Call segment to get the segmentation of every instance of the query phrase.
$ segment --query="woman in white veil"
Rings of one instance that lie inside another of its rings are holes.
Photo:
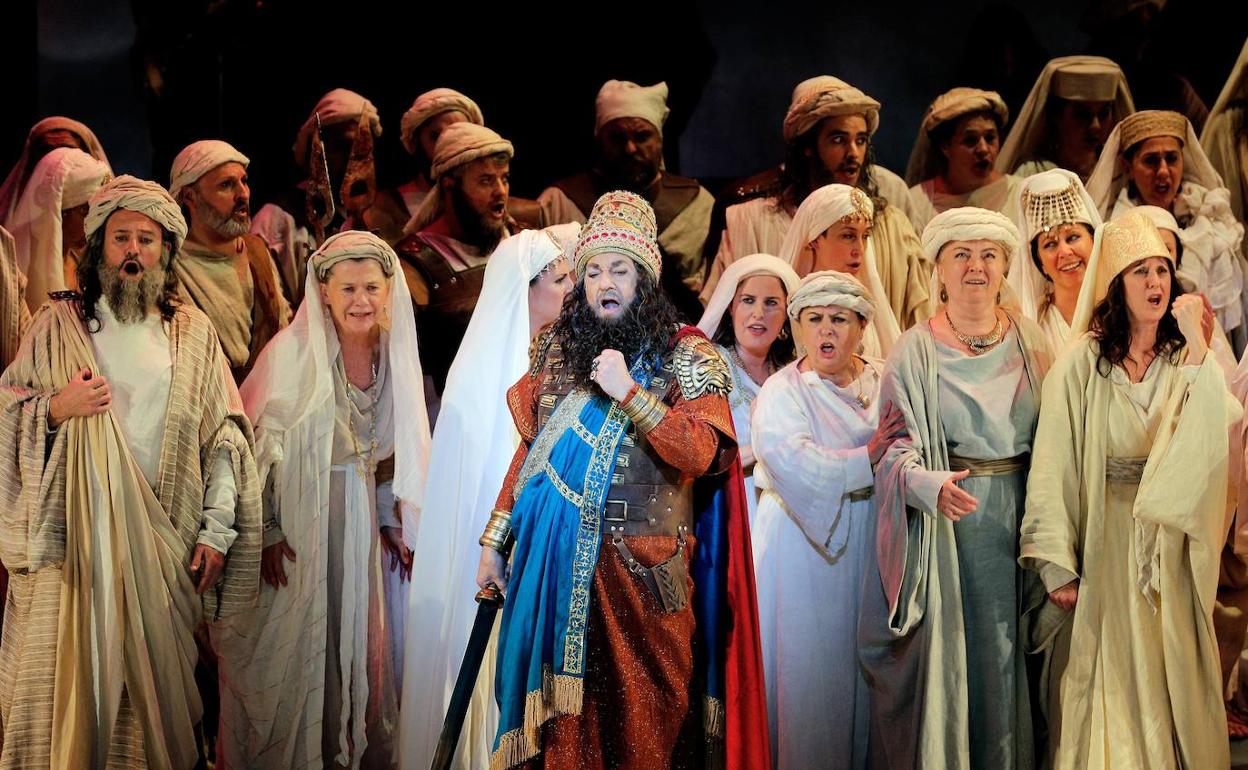
[[[266,497],[260,597],[256,609],[218,624],[213,639],[222,666],[220,762],[229,767],[268,768],[357,767],[394,761],[397,706],[385,607],[382,548],[402,550],[391,538],[409,541],[415,532],[424,491],[430,442],[412,304],[393,249],[369,232],[345,231],[331,237],[309,258],[304,299],[293,322],[267,345],[239,391],[256,434],[256,459]],[[360,385],[345,361],[349,349],[372,354],[372,384]],[[368,295],[366,314],[360,299],[340,300],[338,294]],[[389,458],[393,458],[392,481],[382,481]]]
[[[433,441],[429,473],[434,482],[425,495],[422,521],[413,546],[413,576],[408,601],[400,740],[402,767],[427,767],[432,758],[475,615],[476,573],[480,555],[479,537],[520,439],[506,405],[506,390],[527,371],[533,336],[557,317],[559,304],[550,305],[551,293],[571,288],[566,255],[574,244],[580,225],[567,223],[542,230],[526,230],[503,241],[488,260],[482,292],[448,376]],[[468,769],[488,767],[499,714],[493,695],[494,653],[486,652],[460,739],[454,766]]]
[[[884,359],[888,356],[901,331],[888,303],[879,275],[874,251],[868,236],[864,250],[848,245],[843,247],[837,244],[839,231],[860,228],[865,224],[868,234],[874,218],[874,208],[869,198],[860,189],[840,184],[831,184],[813,191],[798,208],[778,256],[793,266],[799,277],[814,272],[831,269],[851,274],[863,283],[879,308],[872,323],[868,326],[862,340],[863,355]]]

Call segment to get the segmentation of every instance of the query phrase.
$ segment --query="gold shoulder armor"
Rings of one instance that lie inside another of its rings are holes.
[[[732,386],[732,379],[729,366],[711,341],[699,335],[688,335],[679,341],[674,352],[674,369],[683,397],[687,400],[692,400],[708,394],[715,394],[726,397],[730,393]]]

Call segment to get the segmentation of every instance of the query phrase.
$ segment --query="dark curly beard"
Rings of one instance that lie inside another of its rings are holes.
[[[643,272],[640,277],[636,295],[623,314],[613,319],[601,319],[586,298],[583,282],[578,282],[570,295],[553,327],[554,336],[561,344],[565,366],[575,380],[586,381],[594,359],[605,349],[619,350],[631,367],[641,355],[660,355],[665,353],[680,322],[679,314],[661,289]]]

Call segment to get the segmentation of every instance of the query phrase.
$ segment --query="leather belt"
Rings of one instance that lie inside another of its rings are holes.
[[[676,537],[683,528],[686,533],[692,530],[693,516],[691,501],[689,497],[690,490],[683,490],[673,485],[627,484],[615,484],[609,489],[602,513],[602,532],[604,536],[661,536]]]

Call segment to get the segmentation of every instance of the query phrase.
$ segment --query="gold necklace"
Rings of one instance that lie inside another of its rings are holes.
[[[742,371],[757,385],[761,387],[763,383],[756,379],[746,366],[737,349],[735,341],[728,349],[730,357],[738,368]],[[769,375],[774,373],[774,369],[769,362],[766,362]]]
[[[1003,326],[1000,317],[994,313],[996,324],[992,332],[985,335],[967,335],[959,331],[954,324],[947,308],[945,314],[949,327],[957,339],[970,350],[972,355],[978,356],[999,344],[1002,338],[1002,330]]]
[[[842,392],[842,386],[837,385],[837,383],[829,378],[829,382],[834,386],[833,389],[836,394],[852,406],[855,404],[864,410],[869,408],[871,401],[865,394],[863,382],[866,367],[865,362],[861,363],[861,370],[856,356],[851,362],[851,376],[857,371],[856,379],[858,395],[852,398]],[[849,383],[843,388],[848,389]]]

